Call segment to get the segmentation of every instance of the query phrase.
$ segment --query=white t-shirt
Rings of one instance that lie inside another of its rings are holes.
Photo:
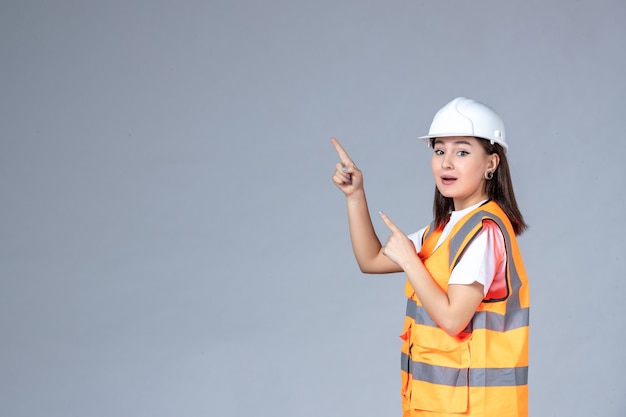
[[[483,228],[469,245],[452,272],[447,284],[471,284],[476,281],[483,285],[485,297],[494,280],[501,282],[505,279],[506,267],[506,254],[504,238],[498,226],[491,222],[486,222]],[[485,200],[465,209],[451,212],[450,218],[441,235],[433,251],[447,238],[455,224],[467,214],[485,202]],[[421,249],[423,236],[426,228],[424,228],[408,236],[413,242],[418,253]]]

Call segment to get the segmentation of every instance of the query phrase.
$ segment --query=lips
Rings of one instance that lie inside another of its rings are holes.
[[[445,175],[444,175],[440,177],[442,184],[446,185],[450,185],[454,183],[457,179],[456,177]]]

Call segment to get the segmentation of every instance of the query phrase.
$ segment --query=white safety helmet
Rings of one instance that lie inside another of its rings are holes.
[[[503,122],[501,118],[493,109],[482,103],[475,100],[463,97],[458,97],[447,104],[437,112],[433,119],[428,135],[419,137],[429,143],[432,138],[440,137],[463,136],[471,136],[489,140],[492,144],[497,143],[501,145],[505,151],[509,149],[505,139],[505,131]]]

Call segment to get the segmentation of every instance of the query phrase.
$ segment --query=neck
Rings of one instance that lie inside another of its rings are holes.
[[[462,210],[469,207],[474,205],[480,202],[488,199],[488,197],[486,193],[484,194],[479,195],[481,196],[477,196],[467,199],[459,200],[455,199],[453,200],[454,204],[454,210],[457,211]]]

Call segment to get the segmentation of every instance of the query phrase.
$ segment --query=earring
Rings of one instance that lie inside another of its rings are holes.
[[[485,175],[485,177],[487,180],[491,180],[493,177],[493,173],[494,175],[493,171],[487,171]]]

